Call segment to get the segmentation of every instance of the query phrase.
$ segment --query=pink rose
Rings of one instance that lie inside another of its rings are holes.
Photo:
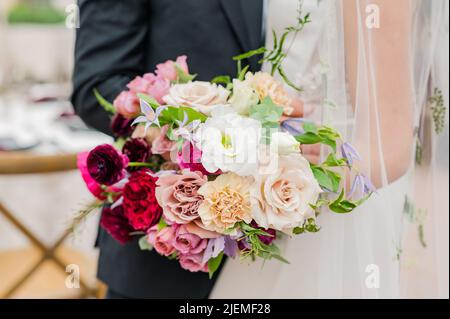
[[[173,245],[181,254],[197,254],[203,251],[206,248],[208,240],[203,239],[196,235],[189,232],[186,226],[182,225],[176,229],[176,236]]]
[[[165,125],[161,128],[160,135],[156,137],[153,141],[151,150],[153,154],[157,154],[164,155],[165,159],[168,160],[170,159],[170,155],[169,153],[175,148],[176,144],[176,142],[171,140],[167,138],[167,133],[169,126]]]
[[[198,208],[203,200],[203,197],[197,193],[198,189],[207,182],[207,176],[202,174],[201,172],[191,172],[185,169],[180,176],[180,174],[173,174],[162,176],[157,180],[156,197],[158,202],[163,209],[163,214],[167,220],[180,224],[186,224],[193,221],[198,218]]]
[[[89,191],[97,198],[101,200],[107,199],[106,198],[103,194],[103,190],[99,184],[93,179],[89,173],[87,166],[87,159],[89,152],[82,152],[77,155],[77,165],[81,173],[81,175]]]
[[[158,231],[158,226],[156,225],[149,229],[147,236],[147,240],[154,248],[158,253],[164,256],[169,256],[173,254],[176,250],[173,245],[175,238],[175,229],[172,227],[166,227]]]
[[[152,83],[151,84],[145,93],[149,95],[155,99],[161,104],[165,103],[164,102],[162,98],[167,94],[168,94],[170,87],[170,80],[166,79],[161,76],[156,76],[152,73],[148,73],[143,76],[144,79],[148,80]]]
[[[187,74],[189,74],[188,66],[186,60],[187,62],[187,57],[184,55],[178,57],[175,62],[171,60],[169,60],[163,63],[157,65],[157,67],[156,74],[170,81],[174,81],[178,79],[177,71],[175,67],[175,63]]]
[[[117,112],[127,118],[132,118],[137,116],[140,112],[140,104],[139,99],[136,94],[130,91],[122,91],[116,98],[113,103],[114,106]]]
[[[204,272],[208,272],[208,268],[207,263],[202,263],[203,255],[201,254],[189,254],[187,255],[180,255],[179,260],[181,267],[186,270],[193,272],[197,272],[200,271]]]

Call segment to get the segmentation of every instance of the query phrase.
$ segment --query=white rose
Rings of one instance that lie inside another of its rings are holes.
[[[233,94],[229,101],[234,110],[239,114],[244,115],[248,115],[251,107],[259,102],[259,97],[255,90],[253,89],[248,81],[240,81],[234,78],[233,83]]]
[[[211,115],[205,122],[201,124],[195,135],[196,146],[202,151],[202,157],[201,161],[206,170],[210,172],[215,172],[219,169],[223,172],[233,172],[242,176],[247,176],[255,174],[258,168],[258,153],[261,136],[261,123],[253,119],[241,116],[233,111],[230,106],[214,110]]]
[[[315,213],[309,204],[316,204],[319,195],[322,191],[310,168],[309,162],[299,153],[278,157],[279,165],[277,171],[272,174],[259,174],[255,176],[255,183],[251,190],[252,214],[255,221],[261,226],[265,228],[271,228],[288,233],[292,233],[292,229],[303,224],[307,219],[315,217]]]
[[[274,132],[271,136],[271,150],[276,153],[280,155],[288,155],[292,153],[299,153],[300,151],[300,144],[291,134],[284,132]]]
[[[163,99],[168,105],[179,106],[186,106],[191,107],[201,112],[206,115],[210,115],[212,110],[220,106],[224,106],[228,105],[227,100],[230,93],[227,89],[219,85],[207,82],[197,81],[184,84],[175,84],[170,89],[168,95],[164,96]]]

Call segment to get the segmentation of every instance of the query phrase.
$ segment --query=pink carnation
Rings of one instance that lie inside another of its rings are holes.
[[[201,252],[206,248],[208,240],[203,239],[196,235],[189,232],[186,226],[182,225],[177,227],[175,239],[173,242],[173,246],[182,254],[197,254]]]
[[[199,195],[197,192],[200,187],[207,182],[207,177],[200,172],[191,172],[188,170],[184,170],[181,175],[179,174],[173,174],[162,176],[157,180],[156,197],[159,204],[163,209],[163,213],[166,220],[180,224],[185,224],[193,221],[198,218],[198,208],[203,200],[203,196]]]
[[[140,112],[140,104],[139,99],[136,94],[130,91],[122,91],[116,98],[113,103],[115,108],[118,113],[127,118],[132,118],[137,116]]]
[[[207,263],[202,262],[203,258],[203,254],[188,254],[186,255],[180,255],[179,260],[181,267],[186,270],[193,272],[197,272],[200,271],[204,272],[208,272],[208,268]]]
[[[177,71],[175,67],[175,63],[179,67],[187,74],[189,74],[188,66],[186,60],[187,62],[187,57],[184,55],[178,57],[175,62],[171,60],[169,60],[163,63],[157,65],[157,67],[156,74],[170,81],[174,81],[177,80],[178,74],[177,76]]]

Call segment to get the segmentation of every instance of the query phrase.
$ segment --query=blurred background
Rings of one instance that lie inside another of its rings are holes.
[[[70,234],[66,231],[74,215],[93,201],[76,169],[76,153],[87,150],[101,143],[110,142],[109,137],[87,129],[78,117],[74,115],[68,99],[71,91],[71,78],[75,29],[66,27],[66,16],[77,13],[72,10],[71,0],[1,0],[0,5],[0,298],[72,298],[102,296],[102,287],[95,279],[96,264],[95,237],[97,232],[98,214],[87,220],[80,233]]]

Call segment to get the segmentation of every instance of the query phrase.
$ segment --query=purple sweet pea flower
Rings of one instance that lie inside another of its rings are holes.
[[[349,196],[351,197],[354,195],[363,197],[364,196],[376,191],[375,187],[372,183],[369,178],[362,174],[357,174],[354,179],[350,189]]]
[[[234,258],[237,254],[238,250],[239,250],[237,241],[229,236],[226,236],[225,239],[224,254],[228,256],[229,257]]]
[[[151,125],[154,124],[160,127],[159,118],[161,112],[165,110],[168,106],[166,105],[158,106],[155,111],[147,102],[141,99],[140,102],[141,114],[145,114],[138,117],[133,121],[132,125],[134,125],[140,123],[146,123],[145,128],[145,133]]]
[[[341,149],[342,156],[345,158],[350,166],[353,165],[354,160],[361,160],[361,158],[358,152],[357,151],[350,143],[346,142],[342,144]]]
[[[302,127],[302,125],[305,121],[305,119],[301,118],[291,118],[286,120],[281,123],[281,128],[285,131],[294,136],[299,135],[304,133],[304,131]]]
[[[209,259],[217,257],[225,248],[225,238],[226,237],[222,236],[217,238],[209,239],[207,247],[205,249],[202,262],[207,263]]]

